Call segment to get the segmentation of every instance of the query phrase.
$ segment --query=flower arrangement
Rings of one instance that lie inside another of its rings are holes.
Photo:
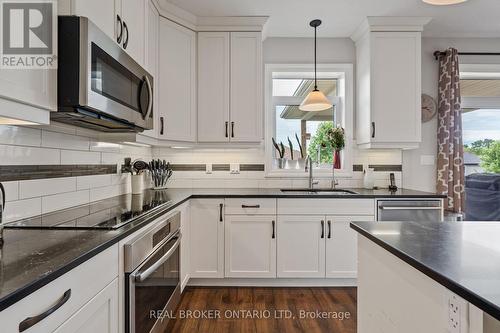
[[[326,134],[330,145],[332,149],[333,153],[333,163],[335,169],[340,169],[341,167],[340,151],[345,148],[345,131],[342,127],[339,126],[335,127],[329,128]]]

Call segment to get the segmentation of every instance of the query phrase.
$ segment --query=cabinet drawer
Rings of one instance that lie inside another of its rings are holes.
[[[254,198],[239,198],[235,199],[225,199],[225,214],[232,215],[271,215],[276,214],[276,199]]]
[[[375,203],[373,199],[358,199],[347,198],[345,199],[278,199],[277,206],[278,215],[288,215],[292,214],[307,215],[375,215]]]
[[[23,332],[52,332],[70,317],[118,276],[118,245],[115,245],[61,276],[45,286],[0,312],[0,321],[2,325],[2,332],[19,332],[21,323],[29,317],[35,317],[46,312],[58,304],[63,304],[46,317],[28,328]]]

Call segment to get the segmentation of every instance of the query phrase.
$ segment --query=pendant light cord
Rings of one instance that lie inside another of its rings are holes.
[[[317,27],[314,27],[315,31],[314,29],[314,68],[315,82],[314,91],[315,91],[319,90],[317,88]]]

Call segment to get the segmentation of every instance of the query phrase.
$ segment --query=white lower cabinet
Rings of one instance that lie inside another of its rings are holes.
[[[181,215],[181,231],[182,237],[180,249],[180,273],[181,291],[183,291],[189,280],[190,276],[190,206],[188,201],[179,207],[179,211]]]
[[[93,333],[97,332],[102,333],[118,333],[118,279],[115,279],[79,310],[58,328],[54,331],[57,333],[68,333],[72,332],[77,333]]]
[[[196,278],[224,278],[224,199],[192,199],[190,206],[191,225],[190,226],[190,255],[190,276]]]
[[[325,231],[324,227],[325,221],[324,216],[290,215],[279,215],[277,227],[277,276],[285,278],[314,278],[325,277]]]
[[[9,307],[0,312],[0,332],[54,332],[57,328],[61,332],[116,332],[118,315],[117,306],[118,292],[117,288],[118,266],[118,245],[116,244],[78,266]],[[98,306],[101,310],[96,310]],[[96,329],[87,329],[89,327]]]
[[[276,215],[226,215],[225,220],[225,277],[260,278],[272,278],[276,277]]]
[[[374,216],[327,216],[326,219],[327,224],[326,233],[326,278],[357,278],[357,234],[350,226],[350,222],[355,221],[374,221]]]

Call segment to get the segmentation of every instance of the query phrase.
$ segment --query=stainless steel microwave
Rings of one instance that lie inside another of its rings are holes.
[[[110,37],[103,32],[86,17],[72,16],[58,16],[58,111],[50,113],[52,120],[104,132],[140,132],[144,130],[153,128],[153,77],[131,57]]]

